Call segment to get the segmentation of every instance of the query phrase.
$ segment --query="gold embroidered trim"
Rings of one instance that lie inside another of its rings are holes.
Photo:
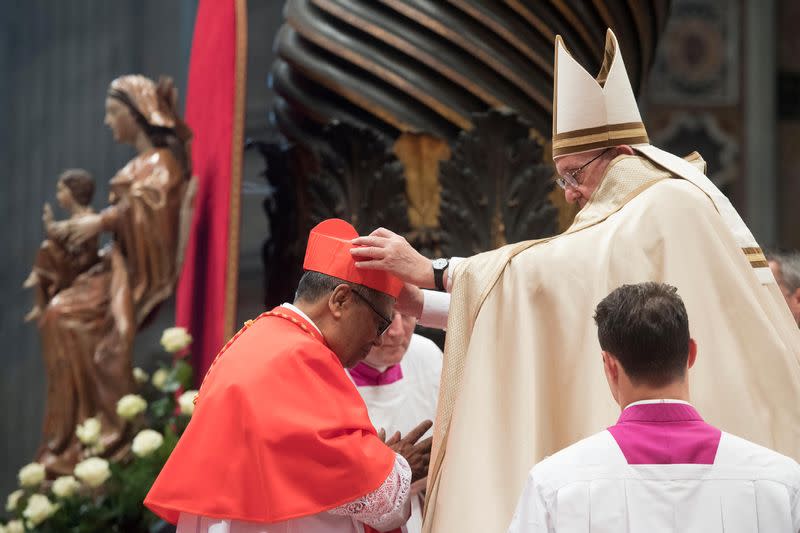
[[[632,129],[628,130],[622,130],[618,132],[611,132],[594,134],[578,137],[574,139],[565,139],[553,142],[555,149],[560,149],[589,144],[597,143],[610,140],[617,140],[631,138],[640,138],[647,139],[646,133],[639,129]]]
[[[760,247],[745,247],[741,249],[753,268],[765,268],[769,266],[765,255]]]
[[[556,134],[553,136],[553,140],[557,141],[565,139],[572,139],[589,135],[630,130],[639,130],[646,131],[643,122],[629,122],[627,123],[622,123],[606,125],[588,128],[584,128]]]
[[[595,149],[610,147],[626,144],[632,145],[637,144],[649,144],[649,138],[645,135],[641,136],[622,137],[618,138],[614,137],[605,137],[600,140],[593,142],[582,142],[567,146],[557,147],[553,146],[553,158],[587,151]]]
[[[742,250],[746,255],[755,254],[763,254],[762,248],[758,247],[744,247],[746,248],[742,248]]]
[[[648,144],[649,140],[646,130],[642,122],[628,122],[581,129],[560,133],[553,135],[552,157],[557,157],[599,148],[614,146],[622,144]]]

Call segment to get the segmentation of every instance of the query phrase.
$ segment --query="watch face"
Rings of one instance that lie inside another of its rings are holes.
[[[448,261],[443,258],[439,258],[432,261],[432,265],[434,269],[443,269],[448,265]]]

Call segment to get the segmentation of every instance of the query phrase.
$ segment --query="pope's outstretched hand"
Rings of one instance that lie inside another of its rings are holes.
[[[388,271],[406,282],[422,288],[431,288],[435,286],[431,261],[423,256],[412,247],[404,237],[384,228],[378,228],[368,236],[359,237],[351,241],[354,246],[350,251],[357,267],[362,268]]]

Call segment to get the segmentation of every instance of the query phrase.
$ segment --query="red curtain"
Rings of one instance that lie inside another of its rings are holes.
[[[243,147],[244,97],[246,53],[246,0],[200,0],[195,23],[188,79],[186,106],[186,121],[194,133],[192,148],[193,173],[199,181],[186,257],[177,290],[176,323],[188,329],[193,337],[192,353],[196,380],[200,382],[217,352],[232,333],[235,314],[238,260],[239,198],[241,186],[241,164]]]

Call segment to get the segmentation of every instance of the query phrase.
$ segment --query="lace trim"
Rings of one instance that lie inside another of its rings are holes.
[[[347,515],[376,529],[392,529],[400,526],[407,520],[410,509],[408,504],[410,491],[412,473],[408,464],[402,456],[396,454],[394,467],[387,478],[378,489],[356,500],[330,510],[329,513],[337,515]]]

